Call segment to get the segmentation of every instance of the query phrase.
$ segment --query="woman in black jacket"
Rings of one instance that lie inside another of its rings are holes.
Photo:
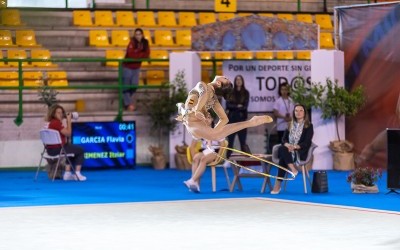
[[[307,158],[308,150],[312,144],[312,140],[314,132],[313,130],[313,126],[309,119],[309,116],[305,107],[300,104],[295,104],[293,112],[293,120],[289,123],[289,127],[285,132],[282,141],[282,145],[280,146],[278,151],[279,165],[288,169],[296,176],[299,173],[295,166],[295,162],[300,160],[304,160]],[[279,194],[281,188],[281,184],[282,180],[276,179],[274,187],[270,194]],[[284,177],[286,172],[285,170],[279,168],[278,173],[278,177]]]
[[[232,92],[229,96],[226,101],[226,109],[229,121],[229,123],[233,123],[245,121],[247,120],[248,115],[247,111],[249,102],[249,91],[245,87],[245,83],[242,75],[237,75],[234,79],[234,88]],[[247,133],[247,128],[239,131],[228,136],[228,147],[233,149],[234,139],[237,134],[239,139],[241,150],[246,152],[248,151],[248,147],[246,143]],[[227,154],[228,159],[232,152],[229,150]]]

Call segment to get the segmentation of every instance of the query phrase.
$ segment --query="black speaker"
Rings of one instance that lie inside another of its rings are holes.
[[[387,188],[390,189],[400,189],[400,129],[394,129],[388,128],[387,131]]]
[[[324,193],[328,192],[328,183],[327,172],[325,171],[315,171],[313,175],[312,189],[311,192],[314,193]]]

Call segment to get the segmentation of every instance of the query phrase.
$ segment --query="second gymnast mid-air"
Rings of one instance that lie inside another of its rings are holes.
[[[189,93],[185,103],[178,103],[178,116],[176,119],[183,122],[190,134],[197,139],[203,139],[217,141],[222,139],[233,133],[246,128],[253,127],[272,122],[273,120],[270,116],[266,115],[260,116],[255,116],[246,121],[228,124],[228,118],[215,93],[215,88],[220,88],[224,89],[228,88],[232,88],[232,83],[226,76],[216,76],[212,82],[207,84],[204,82],[198,82],[194,88]],[[213,129],[206,122],[205,113],[212,108],[219,119],[219,120]]]

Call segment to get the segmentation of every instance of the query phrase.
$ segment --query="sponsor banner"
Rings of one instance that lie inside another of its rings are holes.
[[[260,61],[239,61],[231,60],[223,62],[223,74],[229,78],[233,82],[236,75],[242,75],[244,79],[246,88],[250,94],[248,112],[272,112],[275,101],[278,99],[278,88],[280,84],[287,83],[293,87],[297,77],[303,78],[306,82],[311,83],[311,61],[305,61],[286,60],[278,61],[268,61],[264,60]]]
[[[346,120],[346,139],[354,143],[354,150],[356,154],[360,154],[359,159],[367,159],[360,164],[361,168],[367,165],[373,167],[386,167],[387,163],[386,154],[386,128],[400,128],[400,72],[399,68],[400,60],[399,40],[400,34],[400,2],[394,2],[385,4],[357,6],[336,9],[338,18],[339,36],[339,49],[343,51],[345,56],[345,86],[349,89],[353,89],[361,85],[363,86],[367,97],[367,102],[363,109],[354,117]]]

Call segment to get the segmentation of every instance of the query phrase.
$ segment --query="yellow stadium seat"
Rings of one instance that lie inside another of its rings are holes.
[[[313,23],[312,15],[310,14],[297,14],[296,16],[296,20],[300,22],[311,23]]]
[[[238,59],[253,59],[253,52],[249,51],[239,51],[241,52],[236,52],[235,54],[235,58]]]
[[[335,47],[334,45],[332,33],[326,32],[320,32],[320,46],[321,48],[332,49]]]
[[[91,46],[95,46],[106,47],[110,46],[110,45],[107,32],[106,30],[89,30],[89,45]]]
[[[215,52],[214,57],[215,59],[219,59],[228,60],[233,58],[233,53],[231,52]],[[217,61],[217,66],[221,66],[223,63],[223,61]]]
[[[320,28],[326,30],[332,30],[333,28],[333,27],[330,15],[328,14],[316,14],[315,17],[315,22],[320,25]]]
[[[17,26],[24,25],[21,21],[20,14],[19,10],[15,9],[5,9],[1,10],[1,24],[5,26]]]
[[[16,45],[26,47],[40,47],[40,45],[36,43],[36,38],[35,34],[33,30],[16,30]]]
[[[184,46],[191,47],[191,30],[176,30],[176,44],[180,46]]]
[[[143,27],[154,27],[158,25],[156,23],[155,20],[154,12],[152,11],[137,11],[137,22],[138,26]]]
[[[169,59],[169,55],[168,51],[164,50],[151,50],[150,55],[150,59]],[[169,61],[153,61],[149,64],[152,66],[167,66],[169,65]]]
[[[145,85],[145,79],[141,76],[143,75],[141,70],[140,74],[139,81],[138,85],[141,86]]]
[[[24,86],[38,87],[43,85],[43,76],[42,72],[32,72],[28,71],[30,72],[23,72],[23,82]]]
[[[278,18],[283,19],[289,21],[295,20],[294,19],[294,18],[292,14],[284,13],[278,13],[277,16]]]
[[[243,12],[242,13],[238,13],[239,18],[240,17],[244,17],[253,15],[255,13]]]
[[[296,59],[305,60],[310,60],[311,58],[311,51],[297,51],[296,54]]]
[[[201,80],[205,82],[209,82],[213,79],[211,79],[209,69],[203,69],[201,72]]]
[[[76,26],[93,26],[93,23],[91,13],[89,10],[74,10],[73,13],[73,24]]]
[[[123,50],[106,50],[106,59],[124,59],[125,57],[125,51]],[[113,67],[118,67],[118,62],[116,61],[107,61],[106,64],[106,66]]]
[[[4,61],[0,61],[0,68],[8,67],[10,66],[6,65]],[[0,50],[0,59],[3,59],[3,54]]]
[[[154,44],[157,46],[173,46],[175,45],[173,39],[172,33],[171,30],[155,30],[154,33],[154,37],[155,39]]]
[[[255,58],[258,59],[274,59],[274,53],[271,51],[257,51],[256,54]]]
[[[258,13],[259,16],[266,17],[275,17],[273,13]]]
[[[236,13],[219,13],[218,16],[218,20],[220,21],[224,21],[232,19],[236,17],[235,14]]]
[[[51,59],[51,54],[49,50],[43,49],[34,49],[36,50],[31,50],[31,59]],[[57,65],[52,63],[51,61],[43,62],[34,61],[30,63],[32,64],[31,65],[35,67],[57,67]]]
[[[181,11],[183,12],[179,12],[178,16],[179,20],[179,26],[184,27],[192,27],[197,25],[196,17],[194,12],[185,12]]]
[[[7,49],[7,55],[8,59],[25,59],[27,58],[26,51],[24,50],[13,50],[9,49],[8,51]],[[18,67],[18,62],[8,62],[8,65],[12,67]],[[22,66],[26,66],[28,65],[27,62],[22,62]]]
[[[216,70],[216,74],[213,76],[218,75],[223,75],[222,67],[218,67]]]
[[[210,60],[212,59],[212,56],[210,52],[199,52],[199,55],[201,59]],[[211,66],[213,65],[212,62],[213,61],[201,61],[201,65],[204,66]]]
[[[165,76],[165,72],[162,70],[147,70],[146,73],[146,81],[147,85],[160,85],[166,81]]]
[[[200,12],[198,13],[199,19],[199,24],[202,25],[210,23],[212,23],[216,22],[216,18],[214,13],[212,12]]]
[[[290,60],[294,59],[294,56],[293,51],[278,51],[276,52],[277,58],[277,59],[282,60]]]
[[[177,25],[176,19],[175,17],[175,13],[172,11],[159,11],[158,14],[158,25],[162,27],[176,27]]]
[[[111,43],[113,46],[126,47],[127,47],[128,44],[130,40],[129,30],[112,30],[111,33]]]
[[[129,11],[116,11],[116,25],[119,26],[128,27],[132,27],[136,26],[136,25],[134,17],[133,12]]]
[[[226,52],[215,52],[214,57],[216,59],[224,59],[228,60],[233,58],[233,56],[232,52],[228,51],[224,51]]]
[[[5,86],[3,87],[10,86],[19,86],[19,77],[18,72],[14,71],[15,72],[0,72],[0,86]]]
[[[11,32],[10,30],[0,30],[0,46],[5,47],[14,47],[15,45],[13,44]]]
[[[148,40],[149,44],[149,45],[153,45],[154,44],[153,41],[152,36],[150,32],[150,30],[143,30],[144,37]]]
[[[115,25],[113,20],[113,16],[111,11],[104,11],[102,11],[98,10],[94,11],[95,22],[95,26],[113,26]]]
[[[47,82],[48,86],[68,86],[67,73],[64,71],[49,71],[47,74]]]

